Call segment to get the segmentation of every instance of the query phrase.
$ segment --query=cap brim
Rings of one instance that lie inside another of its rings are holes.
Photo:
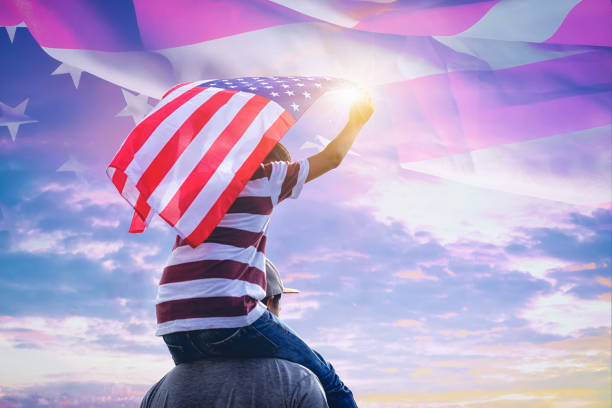
[[[283,293],[300,293],[300,291],[299,290],[285,287]]]

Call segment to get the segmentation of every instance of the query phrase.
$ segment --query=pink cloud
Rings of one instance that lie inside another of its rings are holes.
[[[421,280],[430,280],[437,281],[438,279],[437,277],[433,276],[427,276],[419,269],[416,270],[403,270],[399,272],[393,274],[393,276],[396,276],[400,278],[420,281]]]

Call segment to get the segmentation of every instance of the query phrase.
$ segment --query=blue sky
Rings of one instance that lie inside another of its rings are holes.
[[[522,406],[568,401],[596,408],[610,402],[610,265],[612,218],[611,209],[576,205],[465,184],[401,168],[388,136],[376,134],[382,114],[364,129],[351,154],[334,173],[306,185],[299,200],[283,202],[276,212],[270,228],[268,255],[278,265],[287,285],[301,289],[300,295],[287,296],[280,316],[332,362],[363,404],[416,404],[510,406],[518,399]],[[119,116],[128,103],[123,88],[83,72],[77,85],[70,73],[50,75],[61,65],[43,51],[25,28],[19,28],[13,41],[0,29],[1,76],[0,101],[11,109],[28,99],[24,114],[35,122],[19,125],[14,142],[7,126],[0,126],[0,347],[4,362],[0,377],[0,407],[34,407],[64,403],[102,407],[135,406],[147,388],[173,366],[161,339],[154,337],[156,283],[174,241],[174,233],[159,219],[143,234],[127,234],[132,212],[105,176],[106,167],[135,122],[131,116]],[[320,134],[328,140],[334,136],[333,126]],[[560,183],[571,175],[551,171]]]

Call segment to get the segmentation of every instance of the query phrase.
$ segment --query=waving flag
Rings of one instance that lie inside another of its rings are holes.
[[[195,2],[184,0],[172,2],[82,2],[74,0],[55,2],[52,11],[46,1],[32,0],[3,3],[2,19],[12,32],[25,23],[48,54],[63,62],[63,72],[86,71],[141,94],[158,98],[175,83],[200,79],[283,74],[343,77],[371,88],[375,101],[382,101],[376,115],[385,115],[387,125],[376,129],[376,135],[390,135],[383,143],[395,143],[402,168],[466,183],[577,204],[596,205],[609,202],[606,186],[611,182],[607,169],[573,180],[562,180],[572,188],[562,188],[550,171],[558,159],[577,169],[584,158],[573,155],[568,147],[582,131],[593,129],[581,151],[599,163],[607,163],[607,149],[600,148],[610,130],[610,68],[612,37],[612,7],[607,0],[556,0],[546,1],[510,0],[393,2],[389,3],[337,1],[311,3],[278,1],[257,1]],[[541,156],[544,151],[552,152],[536,165],[517,161],[515,157]],[[587,180],[589,195],[578,192]],[[515,178],[517,168],[527,177]]]
[[[473,185],[581,205],[608,206],[611,167],[609,153],[611,86],[612,5],[606,0],[479,0],[392,2],[338,0],[310,2],[292,2],[281,0],[238,1],[159,1],[87,2],[64,0],[50,4],[42,0],[12,1],[1,4],[0,22],[12,36],[18,28],[26,26],[47,53],[62,62],[55,74],[69,73],[75,82],[83,70],[137,93],[159,99],[173,84],[201,79],[279,75],[330,76],[347,79],[369,88],[377,107],[370,131],[377,135],[378,143],[395,147],[400,166],[410,174],[418,172]],[[572,177],[559,177],[555,169],[559,162],[575,170]],[[597,170],[584,172],[583,162],[597,163]],[[298,146],[313,145],[317,135],[312,133],[310,140],[301,140]]]
[[[195,82],[178,85],[170,90],[152,112],[138,124],[123,144],[107,170],[108,175],[121,194],[135,209],[131,232],[142,232],[155,211],[174,228],[194,248],[206,239],[219,222],[261,162],[294,123],[323,92],[347,83],[327,77],[253,77]]]

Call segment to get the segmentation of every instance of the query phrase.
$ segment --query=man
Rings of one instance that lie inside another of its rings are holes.
[[[253,358],[249,359],[205,359],[178,365],[167,374],[147,392],[139,408],[178,408],[201,407],[224,408],[236,407],[243,408],[277,407],[288,408],[328,408],[326,398],[318,378],[309,370],[302,366],[285,360],[270,358]],[[270,312],[277,316],[280,312],[280,300],[283,293],[298,293],[295,289],[284,288],[279,272],[271,262],[266,259],[266,277],[267,281],[266,296],[262,301]]]

